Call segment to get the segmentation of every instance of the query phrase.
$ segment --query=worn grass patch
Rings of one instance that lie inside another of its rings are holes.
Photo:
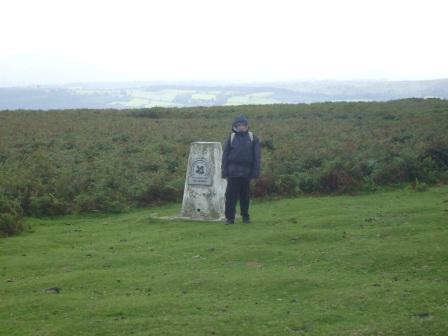
[[[0,240],[0,335],[321,335],[448,335],[448,187],[439,187],[423,192],[404,190],[357,196],[303,198],[256,202],[252,206],[253,224],[226,226],[220,223],[154,219],[152,215],[171,215],[179,212],[179,204],[116,215],[71,216],[48,220],[26,219],[34,231],[20,236]]]

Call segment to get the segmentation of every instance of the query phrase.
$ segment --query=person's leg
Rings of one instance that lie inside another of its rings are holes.
[[[225,194],[225,216],[228,222],[229,221],[234,221],[235,218],[236,206],[239,191],[238,180],[237,178],[227,178],[227,186]]]
[[[248,178],[242,178],[240,181],[240,188],[239,192],[240,200],[240,206],[241,216],[243,217],[243,221],[248,223],[250,218],[249,214],[250,192],[250,179]]]

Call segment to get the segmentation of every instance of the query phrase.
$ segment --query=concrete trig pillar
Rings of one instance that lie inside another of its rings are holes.
[[[217,142],[195,142],[191,144],[186,176],[182,207],[181,216],[193,219],[206,220],[219,220],[224,218],[225,200],[225,193],[227,181],[221,177],[221,170],[222,150],[221,143]]]

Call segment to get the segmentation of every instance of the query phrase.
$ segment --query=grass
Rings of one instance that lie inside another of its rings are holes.
[[[279,102],[272,98],[272,92],[259,92],[261,93],[256,93],[243,95],[235,96],[230,97],[227,102],[226,105],[233,105],[256,104],[274,104]]]
[[[154,215],[162,216],[176,214],[180,210],[178,204],[114,215],[71,216],[54,219],[27,219],[33,230],[25,235],[0,240],[0,335],[291,335],[448,335],[448,230],[448,187],[436,187],[424,192],[409,190],[390,191],[357,196],[315,197],[253,202],[252,207],[253,224],[228,226],[219,223],[154,219]]]

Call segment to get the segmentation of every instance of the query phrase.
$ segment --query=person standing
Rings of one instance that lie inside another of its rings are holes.
[[[250,223],[249,207],[250,199],[250,180],[259,177],[260,173],[261,159],[261,147],[259,138],[249,131],[249,121],[245,116],[241,115],[234,119],[232,126],[232,132],[225,144],[222,159],[222,178],[227,178],[227,186],[225,194],[225,210],[226,224],[234,224],[235,220],[236,204],[239,198],[240,206],[240,212],[244,223]]]

